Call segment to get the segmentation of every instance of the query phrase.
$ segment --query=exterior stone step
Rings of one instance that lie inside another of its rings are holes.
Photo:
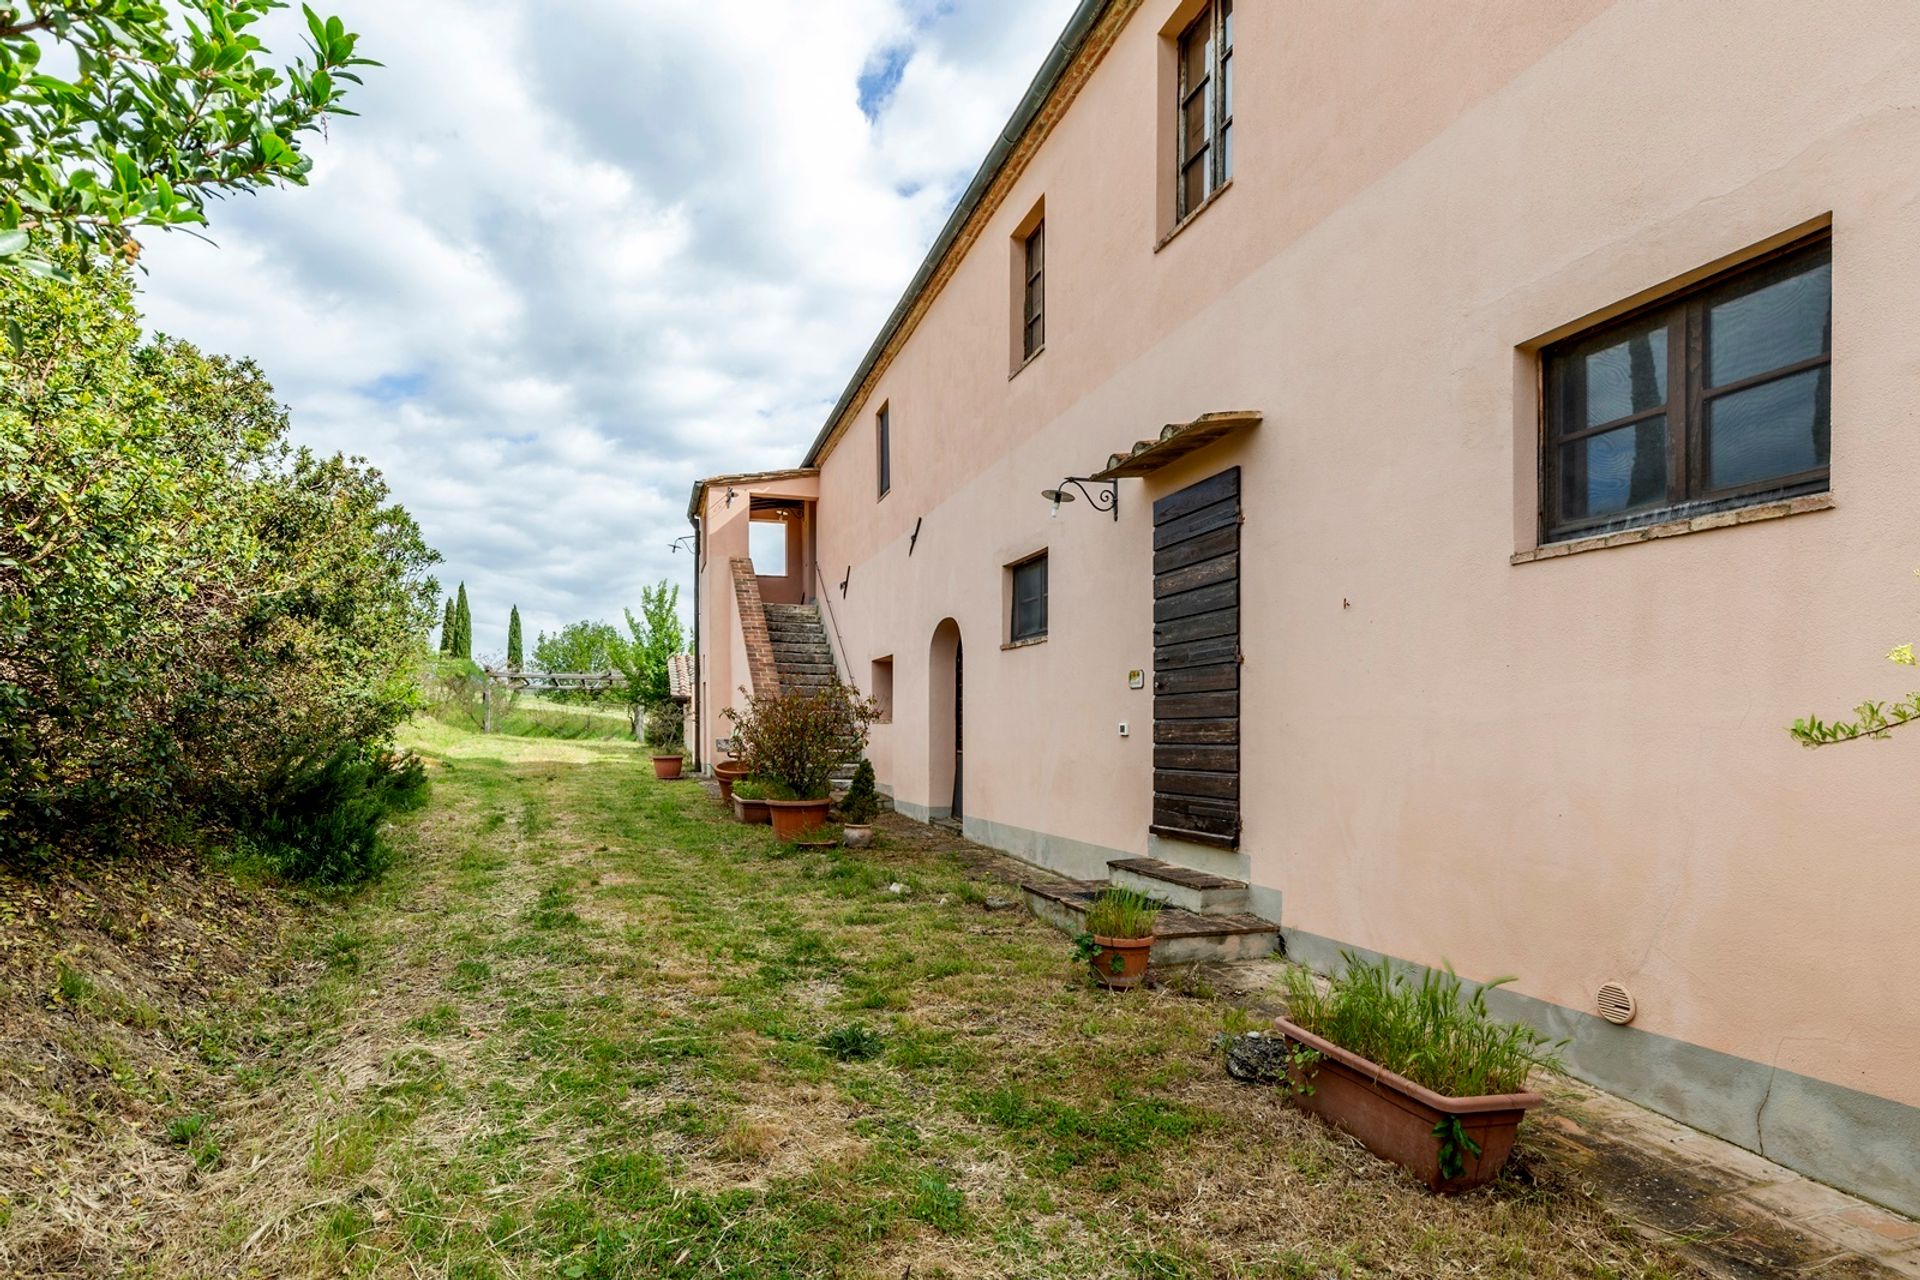
[[[1250,914],[1202,914],[1169,905],[1157,917],[1152,961],[1157,965],[1231,961],[1258,958],[1271,954],[1279,945],[1279,927],[1272,922]],[[1039,918],[1073,935],[1081,932],[1089,904],[1107,885],[1101,881],[1069,881],[1021,884],[1022,893],[1030,910]]]
[[[1245,911],[1249,901],[1249,887],[1245,881],[1230,879],[1148,857],[1109,860],[1108,865],[1110,884],[1139,891],[1183,910],[1205,915],[1228,915]]]

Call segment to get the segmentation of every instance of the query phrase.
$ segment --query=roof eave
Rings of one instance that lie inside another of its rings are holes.
[[[840,421],[852,408],[867,377],[879,361],[891,339],[908,316],[1015,149],[1057,87],[1097,23],[1114,0],[1082,0],[1006,125],[1002,130],[889,317],[863,358],[805,456],[804,467],[817,467]]]

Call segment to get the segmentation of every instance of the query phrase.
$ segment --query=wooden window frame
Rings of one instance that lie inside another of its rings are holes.
[[[1023,240],[1022,358],[1029,361],[1045,348],[1045,301],[1044,297],[1045,255],[1045,222],[1044,217]]]
[[[1050,615],[1050,571],[1048,552],[1044,550],[1007,566],[1008,580],[1008,645],[1015,645],[1034,643],[1046,639],[1049,633]],[[1037,565],[1040,573],[1039,610],[1039,627],[1023,633],[1020,629],[1020,584],[1022,571],[1032,570]]]
[[[876,411],[876,462],[877,500],[885,498],[891,490],[891,451],[890,404],[884,404]]]
[[[1538,517],[1541,544],[1558,543],[1829,490],[1831,460],[1803,471],[1717,488],[1710,484],[1709,429],[1711,404],[1727,395],[1832,365],[1831,338],[1825,353],[1774,367],[1718,386],[1707,387],[1707,312],[1714,304],[1788,278],[1831,258],[1831,231],[1824,229],[1553,343],[1541,350]],[[1564,446],[1664,416],[1667,430],[1666,491],[1662,500],[1596,516],[1567,517],[1561,514]],[[1664,327],[1667,334],[1666,400],[1661,404],[1600,423],[1566,429],[1584,388],[1580,353],[1634,329]],[[1831,379],[1826,387],[1830,431]]]
[[[1232,178],[1230,136],[1233,123],[1230,75],[1233,47],[1230,37],[1233,0],[1207,0],[1205,8],[1175,39],[1176,85],[1173,107],[1175,119],[1175,224],[1192,215]],[[1190,152],[1187,125],[1189,106],[1205,94],[1206,130],[1203,143]],[[1189,81],[1189,50],[1194,39],[1207,40],[1206,72],[1196,84]],[[1189,197],[1187,175],[1196,165],[1205,165],[1199,198]]]

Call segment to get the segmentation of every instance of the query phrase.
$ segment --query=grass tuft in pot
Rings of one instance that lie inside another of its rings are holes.
[[[1535,1066],[1559,1067],[1547,1037],[1533,1027],[1497,1021],[1486,1008],[1485,992],[1515,979],[1501,978],[1465,994],[1466,983],[1451,971],[1426,971],[1417,983],[1384,960],[1371,964],[1345,953],[1346,969],[1322,988],[1306,970],[1295,968],[1286,973],[1289,1019],[1301,1028],[1441,1094],[1457,1097],[1518,1092]]]
[[[1096,979],[1109,988],[1124,989],[1137,985],[1146,977],[1155,923],[1164,904],[1135,890],[1109,886],[1090,902],[1081,933],[1074,940],[1075,957],[1087,960]]]

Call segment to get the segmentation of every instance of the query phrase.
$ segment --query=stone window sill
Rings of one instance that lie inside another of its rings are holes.
[[[1045,353],[1046,348],[1043,344],[1013,368],[1009,375],[1009,381],[1016,378]]]
[[[1510,564],[1519,565],[1592,551],[1658,540],[1682,535],[1830,509],[1835,505],[1831,493],[1819,493],[1764,503],[1752,506],[1649,525],[1613,533],[1544,544],[1534,549],[1515,553],[1510,559]]]
[[[1157,254],[1190,226],[1232,188],[1234,179],[1229,178],[1191,210],[1178,222],[1156,243],[1153,251]]]
[[[1000,646],[1003,651],[1032,647],[1046,642],[1047,636],[1043,634],[1038,636],[1006,642]]]

